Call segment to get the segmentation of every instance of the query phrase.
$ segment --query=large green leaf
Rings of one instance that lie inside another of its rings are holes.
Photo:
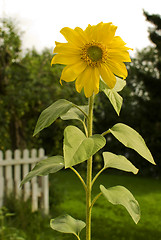
[[[140,208],[138,203],[132,194],[129,190],[122,186],[117,186],[106,189],[103,185],[100,185],[100,189],[106,199],[111,203],[115,205],[119,204],[125,207],[129,213],[136,224],[137,224],[140,218]]]
[[[112,89],[108,88],[108,86],[102,81],[100,81],[100,88],[105,94],[109,99],[117,114],[119,115],[122,105],[123,101],[123,98],[119,95],[115,89],[115,88]],[[120,89],[119,85],[118,88]]]
[[[126,85],[126,81],[118,77],[116,77],[116,83],[114,87],[114,88],[116,92],[120,92]]]
[[[78,120],[83,121],[85,116],[84,116],[83,112],[81,112],[78,108],[74,107],[70,108],[72,109],[68,109],[70,110],[64,114],[60,116],[62,120],[69,120],[74,119]],[[78,106],[79,108],[87,114],[88,110],[88,106]]]
[[[80,129],[74,126],[69,126],[65,128],[64,135],[64,156],[65,168],[67,168],[73,166],[86,160],[96,153],[99,150],[104,146],[106,142],[105,138],[98,134],[92,136],[88,138],[85,135]]]
[[[51,228],[57,231],[64,233],[70,233],[75,235],[79,240],[79,235],[81,231],[86,225],[83,221],[74,219],[74,218],[69,215],[65,215],[58,217],[54,219],[51,219],[50,224]]]
[[[109,130],[119,141],[127,147],[131,148],[138,152],[140,155],[153,164],[155,164],[154,160],[148,148],[145,143],[144,139],[142,138],[140,134],[130,127],[124,124],[120,123],[119,123],[115,125],[110,129]]]
[[[71,108],[75,105],[73,103],[68,101],[64,99],[61,99],[57,101],[44,110],[40,115],[37,122],[33,136],[34,136],[39,132],[45,128],[47,128],[49,126],[61,115],[65,113]]]
[[[21,183],[21,185],[22,185],[30,180],[34,177],[37,176],[41,176],[46,175],[50,173],[54,173],[59,171],[60,170],[64,167],[64,159],[63,157],[58,155],[59,156],[48,157],[50,158],[44,159],[42,160],[35,165],[35,166],[27,175],[23,180]]]
[[[117,155],[110,152],[105,152],[103,153],[104,161],[104,168],[114,168],[125,171],[129,172],[133,172],[135,174],[139,173],[138,172],[138,170],[128,159],[121,155]]]

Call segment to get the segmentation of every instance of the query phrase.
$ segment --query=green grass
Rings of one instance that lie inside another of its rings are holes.
[[[136,226],[135,224],[126,210],[121,206],[111,204],[102,196],[97,200],[93,208],[92,215],[92,240],[136,240],[161,240],[161,181],[152,179],[139,177],[131,174],[122,175],[119,173],[111,172],[108,174],[102,174],[97,180],[93,188],[93,197],[99,192],[99,185],[102,184],[106,187],[109,187],[117,185],[123,185],[131,191],[140,204],[141,212],[141,221]],[[12,224],[19,229],[23,230],[27,236],[26,240],[76,240],[76,236],[69,234],[62,234],[50,229],[49,224],[50,219],[66,213],[77,219],[85,220],[85,195],[83,186],[75,174],[70,170],[64,170],[50,176],[50,216],[45,217],[39,212],[31,214],[29,207],[25,205],[27,203],[15,202],[15,204],[7,204],[13,207],[11,210],[16,213],[17,218],[14,217]],[[81,234],[81,240],[85,240],[85,228]]]
[[[141,219],[136,226],[127,211],[122,206],[110,204],[103,196],[99,198],[93,208],[92,215],[92,240],[110,239],[111,240],[122,240],[126,239],[131,240],[137,239],[138,240],[144,239],[149,240],[161,239],[161,181],[147,178],[143,178],[130,174],[123,175],[117,174],[102,174],[95,183],[93,190],[93,195],[99,194],[99,185],[102,184],[106,187],[109,187],[117,185],[122,185],[129,189],[133,194],[138,201],[140,205],[141,211]],[[85,197],[84,190],[76,175],[68,170],[59,172],[55,177],[60,185],[59,186],[59,191],[61,191],[61,200],[59,206],[60,212],[69,214],[75,218],[85,220]],[[82,233],[82,239],[85,239],[85,230]],[[68,236],[64,239],[72,239],[71,236]],[[52,217],[56,217],[54,213]],[[54,174],[53,176],[53,183],[54,181]]]

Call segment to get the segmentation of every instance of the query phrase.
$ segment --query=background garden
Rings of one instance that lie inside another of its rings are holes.
[[[161,96],[160,92],[161,86],[161,16],[157,15],[150,15],[144,11],[145,19],[152,23],[149,33],[149,37],[153,45],[139,51],[128,65],[128,72],[127,85],[121,93],[124,101],[120,116],[118,117],[106,97],[101,92],[96,98],[96,102],[94,112],[94,131],[101,133],[118,122],[123,122],[136,130],[142,135],[151,151],[157,166],[152,165],[140,157],[131,150],[127,150],[124,146],[120,144],[111,136],[106,137],[109,144],[102,150],[107,150],[113,152],[117,149],[117,154],[126,154],[126,156],[139,170],[138,175],[124,174],[118,171],[108,170],[99,178],[93,192],[97,193],[99,184],[102,183],[106,186],[112,186],[116,184],[123,185],[129,189],[134,195],[140,204],[142,215],[141,220],[136,227],[122,207],[116,207],[109,204],[101,197],[96,204],[93,210],[93,240],[108,239],[161,239],[161,221],[160,217],[161,207],[161,161]],[[83,94],[72,94],[75,92],[73,83],[63,83],[63,88],[59,82],[62,66],[58,65],[51,67],[50,62],[52,58],[52,49],[45,49],[40,53],[34,49],[30,50],[22,51],[21,30],[16,28],[13,20],[9,19],[1,19],[0,26],[0,139],[0,150],[4,151],[8,149],[14,150],[27,148],[29,149],[43,147],[47,156],[62,154],[62,133],[64,128],[70,122],[63,122],[59,119],[51,126],[43,131],[37,136],[33,138],[32,135],[37,119],[41,111],[58,99],[65,98],[79,105],[83,105],[87,101]],[[68,236],[57,233],[50,229],[49,224],[49,218],[58,216],[63,213],[69,213],[76,218],[85,219],[85,208],[83,191],[82,186],[78,187],[77,178],[66,170],[50,176],[50,216],[44,216],[41,212],[31,213],[30,208],[30,202],[25,203],[21,201],[16,201],[13,197],[6,199],[5,205],[9,213],[13,213],[16,215],[5,217],[4,211],[0,212],[3,228],[6,233],[14,233],[16,237],[7,239],[17,239],[16,235],[28,240],[63,239],[74,239],[74,236]],[[101,167],[102,161],[100,155],[96,155],[94,162],[94,172],[98,171]],[[85,174],[84,164],[78,167],[82,174]],[[0,235],[2,240],[6,239],[1,230]],[[82,232],[82,236],[86,233]]]

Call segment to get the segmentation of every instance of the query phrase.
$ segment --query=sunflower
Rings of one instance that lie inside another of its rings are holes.
[[[99,91],[99,86],[100,76],[110,89],[114,88],[116,81],[116,76],[120,77],[124,79],[127,77],[127,70],[124,62],[131,62],[128,51],[131,48],[125,47],[126,43],[119,36],[115,36],[115,34],[117,27],[111,23],[100,23],[92,26],[90,25],[84,30],[78,27],[73,30],[73,29],[66,27],[60,31],[67,41],[66,43],[62,43],[56,42],[56,46],[54,50],[54,56],[52,59],[51,64],[61,64],[66,65],[63,70],[61,75],[60,84],[62,80],[69,82],[75,81],[75,85],[77,92],[81,92],[83,87],[86,98],[90,97],[93,93],[97,94]]]

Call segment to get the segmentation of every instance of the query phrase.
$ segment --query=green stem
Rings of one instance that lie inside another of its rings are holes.
[[[80,237],[78,235],[78,240],[80,240]]]
[[[87,188],[85,183],[83,179],[76,169],[72,167],[69,168],[78,176],[78,177],[82,183],[85,190],[85,192]]]
[[[91,240],[91,193],[92,185],[91,187],[92,179],[92,157],[90,157],[87,161],[87,184],[86,182],[87,187],[86,196],[86,240]],[[88,137],[92,136],[93,120],[93,112],[94,96],[91,96],[89,99],[89,104],[88,121]]]
[[[88,136],[88,131],[86,125],[84,121],[82,121],[82,122],[86,136]]]
[[[104,136],[105,136],[105,135],[110,133],[110,130],[108,130],[104,132],[100,135]]]
[[[75,107],[81,111],[88,120],[88,115],[78,106],[74,104],[73,103],[74,107]]]
[[[94,183],[98,177],[106,168],[102,168],[95,176],[92,181],[92,187]]]
[[[92,202],[91,206],[91,210],[93,206],[97,200],[102,194],[102,192],[101,192],[97,195],[96,195]]]

